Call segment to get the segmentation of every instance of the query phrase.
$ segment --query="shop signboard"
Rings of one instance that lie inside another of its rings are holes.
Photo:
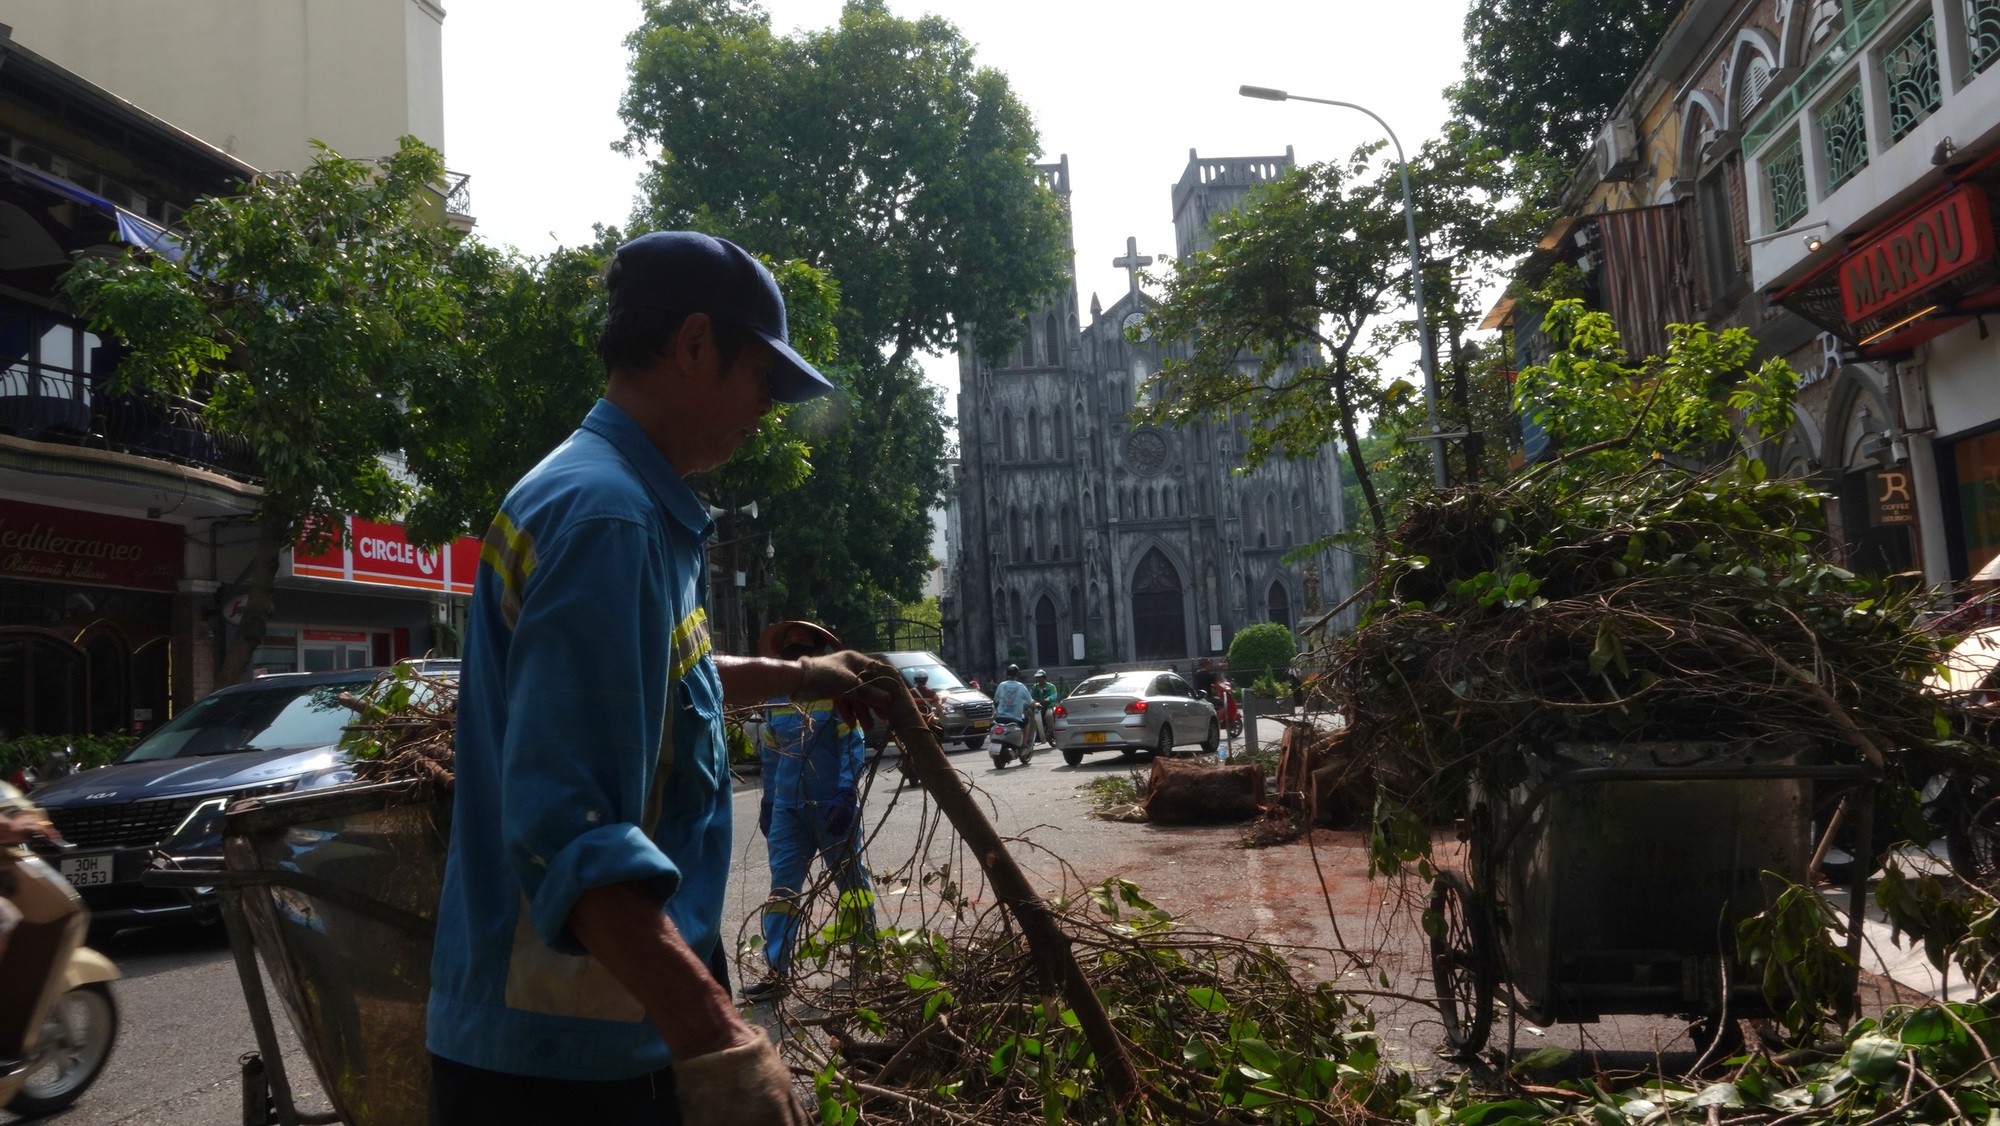
[[[1871,474],[1870,503],[1871,522],[1878,526],[1916,523],[1916,510],[1911,479],[1907,469],[1899,467],[1877,471]]]
[[[176,590],[183,566],[183,527],[172,523],[115,516],[0,499],[0,577],[72,584],[170,592]]]
[[[1839,286],[1843,312],[1851,326],[1893,309],[1955,277],[1992,261],[1994,240],[1986,199],[1980,189],[1968,184],[1946,194],[1858,246],[1844,257],[1839,267]]]
[[[469,596],[476,576],[481,545],[479,540],[464,536],[437,549],[424,551],[412,543],[402,525],[349,517],[344,524],[347,535],[320,553],[310,553],[303,543],[293,548],[292,573],[297,576],[409,588]]]

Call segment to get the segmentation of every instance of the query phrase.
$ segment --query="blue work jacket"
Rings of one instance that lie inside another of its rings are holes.
[[[455,797],[450,851],[437,923],[427,1035],[429,1050],[457,1062],[506,1073],[574,1080],[616,1080],[648,1074],[669,1064],[668,1051],[637,1000],[580,946],[568,927],[572,906],[589,888],[631,881],[644,885],[698,956],[709,958],[719,940],[731,836],[731,788],[721,727],[722,694],[705,618],[705,544],[714,527],[703,505],[627,414],[601,400],[574,434],[513,487],[486,535],[470,609],[457,716]]]
[[[760,739],[760,757],[766,800],[779,807],[804,807],[826,802],[842,789],[856,790],[864,761],[864,741],[861,731],[848,723],[831,700],[810,702],[772,701]]]

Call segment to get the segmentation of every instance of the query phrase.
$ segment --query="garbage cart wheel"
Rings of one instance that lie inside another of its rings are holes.
[[[1491,1030],[1495,981],[1492,942],[1484,909],[1465,877],[1451,870],[1439,871],[1424,924],[1430,936],[1433,979],[1447,1042],[1461,1056],[1473,1055],[1483,1047]]]
[[[1964,802],[1966,808],[1947,825],[1946,838],[1949,859],[1962,878],[1988,891],[2000,889],[2000,797],[1989,791],[1970,794]]]

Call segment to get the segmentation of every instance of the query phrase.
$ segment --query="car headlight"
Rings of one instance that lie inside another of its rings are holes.
[[[963,713],[964,709],[963,705],[955,702],[947,702],[944,709],[946,714],[951,715],[959,715]]]
[[[289,779],[284,781],[214,796],[196,804],[161,843],[162,849],[172,845],[183,847],[219,840],[223,830],[226,810],[233,803],[244,798],[268,796],[289,792],[298,784],[298,779]]]

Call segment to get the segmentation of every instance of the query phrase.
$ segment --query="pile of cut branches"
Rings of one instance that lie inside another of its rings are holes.
[[[831,986],[814,987],[802,978],[796,996],[824,1035],[783,1041],[800,1072],[812,1074],[824,1121],[1031,1123],[1061,1122],[1356,1122],[1404,1119],[1416,1109],[1409,1073],[1382,1065],[1373,1014],[1352,993],[1300,980],[1280,952],[1241,940],[1183,931],[1129,881],[1113,879],[1091,888],[1085,902],[1056,901],[1059,922],[1096,994],[1103,1000],[1144,1083],[1140,1102],[1123,1108],[1107,1086],[1075,1014],[1038,988],[1032,954],[1001,911],[993,909],[936,929],[885,929],[855,954],[852,973]],[[854,937],[836,922],[801,946],[804,959],[823,962],[833,947]]]
[[[366,782],[413,781],[424,787],[447,793],[453,784],[455,719],[458,679],[427,673],[410,664],[399,664],[359,695],[343,692],[339,702],[356,713],[355,721],[346,726],[340,747],[354,759],[356,779]]]
[[[1391,539],[1375,578],[1378,600],[1334,655],[1333,703],[1349,717],[1348,751],[1369,764],[1386,797],[1428,819],[1457,815],[1473,776],[1508,778],[1510,757],[1560,742],[1702,741],[1814,746],[1832,761],[1884,762],[1905,752],[1983,759],[1985,754],[1957,737],[1951,715],[1922,684],[1941,658],[1941,640],[1920,627],[1921,591],[1857,578],[1821,554],[1823,497],[1803,481],[1768,479],[1759,461],[1738,460],[1712,470],[1688,470],[1663,461],[1620,475],[1577,483],[1553,475],[1420,498]]]

